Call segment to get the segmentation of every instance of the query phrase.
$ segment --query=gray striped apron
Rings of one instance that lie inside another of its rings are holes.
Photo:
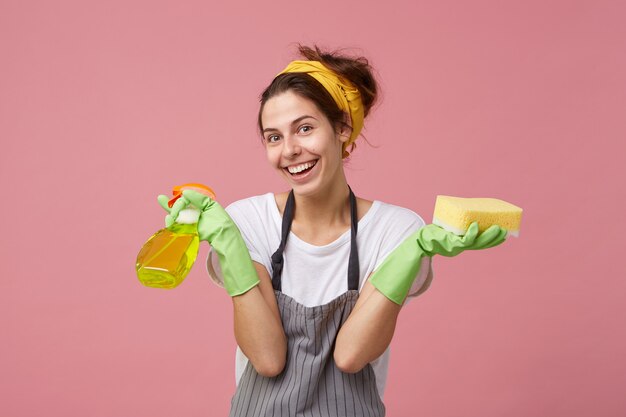
[[[230,417],[246,417],[269,416],[275,417],[308,416],[360,416],[377,417],[385,415],[385,407],[378,393],[374,371],[369,363],[359,372],[352,374],[341,372],[335,364],[333,357],[336,335],[352,310],[359,296],[359,265],[356,238],[358,224],[356,210],[356,198],[350,188],[351,224],[351,246],[348,270],[348,291],[323,305],[307,307],[281,292],[283,253],[295,210],[293,190],[289,194],[283,216],[280,246],[272,257],[272,282],[288,344],[286,364],[282,373],[274,377],[265,377],[258,374],[250,361],[248,361],[231,402]]]

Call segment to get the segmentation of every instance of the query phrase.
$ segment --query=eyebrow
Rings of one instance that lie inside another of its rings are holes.
[[[300,117],[299,117],[291,122],[291,124],[292,126],[296,124],[302,120],[307,118],[311,118],[315,120],[318,120],[314,117],[309,115],[304,115]],[[279,131],[278,129],[274,128],[266,128],[263,130],[263,134],[264,133],[268,131]]]

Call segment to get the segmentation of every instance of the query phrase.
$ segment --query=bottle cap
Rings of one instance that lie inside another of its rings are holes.
[[[171,208],[176,201],[182,196],[182,191],[186,189],[191,189],[207,196],[215,200],[216,198],[214,191],[209,187],[199,183],[188,183],[174,187],[172,192],[173,196],[168,202],[168,206]]]

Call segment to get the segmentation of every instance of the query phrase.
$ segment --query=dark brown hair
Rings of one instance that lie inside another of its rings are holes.
[[[260,107],[258,117],[258,125],[260,133],[263,137],[263,128],[261,116],[265,103],[271,98],[277,95],[290,90],[295,93],[314,102],[317,107],[328,119],[336,132],[342,127],[350,127],[346,122],[347,115],[340,109],[330,94],[316,79],[305,73],[285,73],[276,77],[260,96]],[[379,90],[378,84],[373,75],[373,69],[365,57],[352,57],[344,55],[339,51],[322,52],[316,44],[312,48],[298,44],[298,53],[306,60],[318,61],[341,77],[350,81],[360,92],[364,108],[364,118],[368,115],[370,110],[377,101]],[[356,142],[351,145],[350,152],[356,147]]]

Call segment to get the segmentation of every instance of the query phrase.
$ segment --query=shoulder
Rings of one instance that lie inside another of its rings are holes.
[[[275,239],[280,237],[280,219],[277,214],[276,204],[272,193],[269,193],[250,197],[235,201],[228,205],[225,209],[241,233],[251,253],[254,254],[253,260],[260,262],[261,257],[264,257],[274,244]]]
[[[375,215],[375,224],[380,227],[401,231],[413,231],[418,229],[426,224],[424,220],[419,214],[408,208],[376,200],[375,205],[376,210]]]
[[[425,222],[421,216],[414,211],[408,208],[376,200],[374,208],[376,209],[375,215],[369,223],[364,238],[364,251],[370,250],[372,255],[372,271],[379,267],[386,257],[402,243],[418,230],[425,226]]]
[[[374,202],[373,201],[364,199],[357,197],[357,214],[358,220],[361,220],[371,209],[374,204]]]
[[[289,194],[288,190],[287,192],[276,193],[276,194],[269,193],[274,199],[274,204],[276,205],[279,212],[281,216],[282,216]]]
[[[252,212],[257,212],[262,213],[269,212],[272,207],[270,204],[274,203],[273,194],[271,193],[267,193],[265,194],[257,195],[234,201],[225,207],[225,209],[231,216],[239,214],[248,214]]]
[[[234,201],[224,208],[225,210],[242,232],[245,230],[257,231],[253,233],[260,233],[271,225],[277,222],[276,205],[272,192],[267,194],[258,195]]]
[[[369,212],[367,221],[359,232],[363,250],[369,253],[375,254],[374,259],[383,259],[387,254],[419,229],[425,225],[423,218],[418,214],[410,209],[378,200],[375,200]]]

